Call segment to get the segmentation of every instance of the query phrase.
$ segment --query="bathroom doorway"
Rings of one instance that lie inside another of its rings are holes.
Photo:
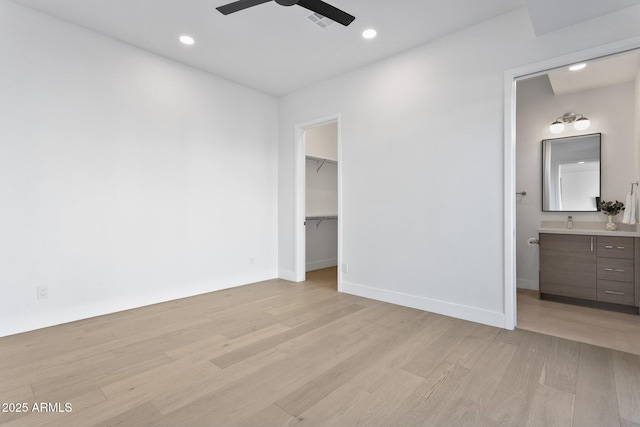
[[[602,198],[624,199],[630,183],[636,181],[640,173],[640,162],[636,154],[640,145],[640,125],[638,117],[623,112],[636,110],[640,104],[640,50],[611,46],[584,59],[574,55],[557,59],[536,70],[530,69],[520,77],[514,78],[513,125],[514,172],[512,188],[508,197],[513,208],[513,272],[514,324],[519,328],[636,353],[640,352],[640,346],[632,349],[624,339],[629,333],[640,333],[636,316],[539,300],[539,249],[536,244],[537,230],[545,222],[566,223],[569,214],[575,222],[604,222],[606,218],[599,212],[542,212],[542,140],[591,133],[603,133]],[[583,114],[591,120],[591,128],[579,132],[569,125],[562,134],[550,134],[549,126],[556,118],[570,112]],[[600,70],[610,66],[613,71],[580,76],[567,71],[568,66],[580,62],[588,65],[582,70]],[[622,155],[620,140],[632,145]],[[622,67],[627,68],[626,73],[619,72]]]

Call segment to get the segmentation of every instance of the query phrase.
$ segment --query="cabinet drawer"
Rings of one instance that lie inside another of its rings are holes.
[[[634,242],[632,237],[597,236],[597,256],[600,257],[613,258],[630,259],[634,259]]]
[[[597,285],[597,300],[600,301],[626,305],[634,305],[634,284],[632,283],[619,282],[604,280],[598,280]]]
[[[632,260],[607,258],[597,258],[597,278],[600,279],[627,282],[634,282],[634,261]]]

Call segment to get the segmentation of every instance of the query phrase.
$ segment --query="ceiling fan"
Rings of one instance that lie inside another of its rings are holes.
[[[347,27],[355,18],[355,17],[335,7],[320,0],[273,0],[277,3],[283,6],[292,6],[296,4],[341,24]],[[261,4],[272,1],[272,0],[240,0],[215,8],[225,15],[240,11]]]

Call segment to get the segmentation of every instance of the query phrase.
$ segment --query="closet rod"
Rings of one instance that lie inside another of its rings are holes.
[[[306,220],[313,220],[317,221],[316,223],[316,227],[317,229],[322,221],[327,220],[336,220],[339,218],[336,216],[309,216],[311,217],[306,217]]]

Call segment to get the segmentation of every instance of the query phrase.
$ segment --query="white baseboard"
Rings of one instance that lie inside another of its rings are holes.
[[[321,261],[307,262],[306,265],[306,270],[307,272],[321,269],[331,267],[337,266],[337,258],[332,258],[334,259],[320,260]]]
[[[533,280],[517,278],[517,288],[524,289],[526,289],[538,291],[539,289],[539,284],[538,280]]]
[[[286,270],[279,270],[278,273],[278,278],[285,280],[296,282],[298,280],[294,271]]]
[[[172,290],[165,289],[153,294],[130,296],[121,300],[100,301],[71,307],[63,307],[46,311],[35,312],[9,318],[0,318],[0,337],[7,336],[95,317],[185,298],[231,288],[242,286],[275,278],[273,273],[253,273],[209,283],[196,283],[184,286],[178,285]]]
[[[381,301],[444,315],[496,327],[505,328],[505,317],[504,313],[491,311],[477,308],[403,293],[361,285],[343,281],[342,284],[342,292]]]

